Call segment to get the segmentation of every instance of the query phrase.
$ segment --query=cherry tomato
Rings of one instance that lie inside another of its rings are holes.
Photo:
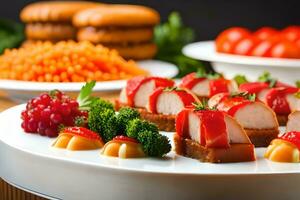
[[[227,53],[233,53],[233,49],[236,43],[243,38],[250,35],[250,31],[248,29],[239,27],[234,27],[227,29],[220,34],[219,35],[216,39],[216,49],[218,52]]]
[[[282,36],[283,38],[288,40],[292,42],[294,42],[300,39],[300,26],[290,26],[286,28],[281,31]]]
[[[300,50],[296,44],[292,42],[284,40],[282,40],[273,46],[270,52],[270,56],[272,57],[283,58],[300,58]]]
[[[263,40],[273,37],[274,35],[279,33],[278,30],[275,29],[270,27],[263,27],[259,29],[253,33],[253,36],[259,39],[259,40]]]
[[[233,52],[234,54],[245,55],[249,55],[259,42],[259,40],[255,37],[251,36],[247,36],[239,41],[238,42],[234,48]]]
[[[257,44],[255,48],[254,48],[250,54],[250,55],[254,56],[271,57],[270,52],[273,46],[281,40],[279,35],[276,35],[268,39],[262,41]]]

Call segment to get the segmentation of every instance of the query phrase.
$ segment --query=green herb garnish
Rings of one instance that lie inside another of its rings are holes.
[[[247,78],[243,75],[237,75],[232,79],[234,79],[238,86],[244,83],[247,83],[248,82]]]
[[[219,78],[223,77],[222,74],[215,72],[209,72],[208,74],[204,68],[199,68],[196,73],[195,76],[197,78],[207,78],[211,80],[215,79],[219,79]]]
[[[277,79],[273,78],[269,72],[265,71],[262,75],[258,77],[258,81],[260,82],[264,82],[269,83],[269,87],[272,88],[276,85]]]
[[[97,98],[92,96],[91,95],[93,89],[96,84],[96,82],[94,81],[93,81],[86,83],[81,89],[81,90],[77,98],[77,102],[79,103],[79,106],[81,110],[89,110],[91,105]]]
[[[255,101],[256,99],[256,94],[252,94],[247,92],[234,92],[236,93],[232,93],[231,92],[230,97],[234,98],[235,97],[241,97],[246,99],[250,101]]]
[[[201,62],[194,59],[189,58],[182,54],[182,49],[185,45],[190,43],[194,41],[195,37],[194,30],[190,28],[183,25],[180,15],[176,12],[172,12],[169,16],[168,21],[159,25],[155,27],[154,34],[154,41],[158,47],[158,52],[156,56],[157,59],[173,63],[178,67],[179,71],[178,78],[183,76],[189,73],[197,71],[200,68],[204,68]]]
[[[176,87],[166,87],[166,89],[165,87],[163,91],[169,92],[176,91],[183,91],[183,89]]]
[[[295,83],[297,88],[300,88],[300,80],[297,80]]]

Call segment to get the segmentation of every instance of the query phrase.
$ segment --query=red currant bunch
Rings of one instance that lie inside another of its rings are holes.
[[[79,110],[79,106],[78,102],[60,91],[55,90],[48,93],[44,93],[37,97],[29,101],[26,106],[26,110],[22,111],[21,116],[23,121],[21,125],[25,132],[30,133],[37,133],[43,136],[54,137],[58,136],[59,130],[61,127],[70,126],[82,126],[86,122],[88,115],[87,111],[83,111]]]

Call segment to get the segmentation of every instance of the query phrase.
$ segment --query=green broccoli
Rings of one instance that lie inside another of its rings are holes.
[[[139,132],[146,131],[146,130],[149,131],[156,133],[160,132],[159,131],[156,125],[147,121],[139,119],[134,119],[130,121],[129,122],[126,126],[126,131],[125,131],[127,136],[130,137],[137,139]]]
[[[161,157],[166,154],[171,150],[171,147],[169,139],[165,136],[160,134],[159,133],[148,130],[145,130],[138,133],[137,140],[142,144],[143,150],[144,151],[146,155],[154,157]]]
[[[97,107],[99,109],[105,109],[103,108],[109,109],[114,111],[114,107],[112,103],[108,101],[104,100],[100,98],[99,98],[95,100],[94,100],[91,106],[91,107],[95,107],[93,108]]]
[[[96,99],[91,106],[89,113],[88,121],[88,125],[91,130],[96,132],[100,134],[102,138],[105,142],[109,141],[114,138],[117,134],[117,128],[116,117],[114,109],[112,104],[108,102],[101,99]]]
[[[117,118],[118,133],[125,133],[126,126],[129,122],[130,121],[134,119],[140,118],[140,116],[139,112],[135,109],[127,107],[124,107],[119,110],[119,113],[116,118]]]

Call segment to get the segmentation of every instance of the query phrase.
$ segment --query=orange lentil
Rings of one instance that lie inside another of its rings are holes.
[[[28,43],[17,49],[10,49],[5,50],[4,54],[0,56],[0,79],[8,79],[45,82],[82,82],[91,80],[102,81],[121,79],[126,79],[138,75],[147,75],[148,73],[137,66],[134,61],[127,61],[120,57],[117,51],[109,49],[100,45],[93,45],[92,43],[86,42],[63,41],[54,44],[49,42],[44,42]]]

